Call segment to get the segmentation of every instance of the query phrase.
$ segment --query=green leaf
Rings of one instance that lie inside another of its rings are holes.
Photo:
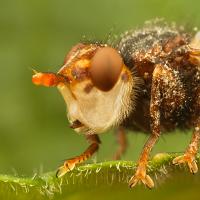
[[[176,153],[171,154],[163,153],[154,156],[152,160],[149,161],[148,172],[154,180],[156,184],[156,188],[150,191],[142,185],[137,186],[130,190],[127,183],[129,179],[133,174],[137,165],[131,161],[112,161],[99,163],[87,164],[78,167],[74,170],[63,177],[59,179],[55,177],[55,172],[51,172],[41,175],[35,175],[34,177],[26,178],[21,178],[13,176],[4,175],[0,175],[0,199],[21,199],[19,200],[28,199],[91,199],[101,199],[103,194],[105,199],[122,199],[125,195],[126,197],[130,196],[139,198],[141,194],[148,199],[149,195],[153,198],[157,198],[161,195],[163,195],[163,189],[172,193],[174,189],[181,190],[180,194],[182,199],[191,197],[192,191],[195,190],[199,191],[200,179],[200,175],[192,176],[188,171],[187,166],[183,165],[179,166],[175,166],[171,163],[174,157],[180,155]],[[191,188],[190,193],[184,194],[188,187]],[[198,154],[197,159],[199,165],[200,158]],[[181,189],[186,188],[185,191]]]

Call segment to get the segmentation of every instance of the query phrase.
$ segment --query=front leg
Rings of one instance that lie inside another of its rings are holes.
[[[58,178],[61,177],[68,172],[73,170],[75,167],[77,165],[85,161],[91,157],[98,149],[101,142],[98,136],[99,135],[93,134],[95,135],[87,135],[86,138],[91,144],[90,145],[81,155],[77,156],[74,157],[65,161],[63,166],[60,167],[57,172],[56,175]]]
[[[152,132],[150,136],[144,146],[138,162],[138,164],[135,175],[130,178],[129,185],[131,187],[133,187],[140,181],[144,184],[150,188],[154,188],[154,183],[150,176],[146,174],[148,161],[149,155],[153,147],[158,139],[160,135],[160,106],[161,102],[160,93],[160,87],[159,87],[161,79],[160,80],[160,76],[162,73],[162,67],[161,65],[157,65],[154,70],[153,75],[152,85],[151,92],[150,112],[151,120],[151,128]]]

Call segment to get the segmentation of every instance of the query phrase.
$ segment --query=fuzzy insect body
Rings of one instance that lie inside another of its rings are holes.
[[[91,144],[85,152],[79,156],[68,160],[59,169],[57,175],[59,177],[71,170],[78,164],[89,158],[94,153],[98,150],[100,143],[98,134],[107,130],[113,127],[119,127],[119,142],[121,146],[115,156],[118,159],[125,150],[126,143],[124,135],[124,129],[138,130],[148,132],[150,135],[144,147],[140,157],[135,175],[131,178],[129,184],[131,188],[141,181],[150,188],[154,187],[154,183],[150,176],[146,173],[147,169],[148,158],[151,150],[162,132],[174,130],[176,127],[185,128],[194,128],[192,139],[184,155],[174,159],[173,164],[187,163],[191,172],[196,173],[198,170],[195,160],[195,156],[198,150],[200,135],[200,34],[198,32],[195,36],[174,25],[162,24],[154,21],[149,24],[147,24],[141,29],[124,33],[113,45],[94,43],[80,43],[73,47],[71,51],[67,54],[63,67],[59,70],[57,74],[51,73],[36,73],[31,80],[37,85],[52,86],[56,86],[64,98],[67,106],[68,118],[73,129],[78,132],[84,133]]]
[[[144,131],[149,133],[151,128],[150,106],[152,87],[152,81],[153,73],[156,67],[162,66],[159,77],[160,80],[159,85],[161,92],[161,100],[160,104],[161,114],[161,124],[160,125],[163,131],[170,131],[177,127],[182,128],[192,128],[194,119],[198,117],[199,113],[195,106],[196,97],[200,83],[199,73],[199,65],[195,62],[191,62],[193,56],[189,54],[191,50],[188,45],[195,40],[200,40],[200,37],[194,39],[194,38],[183,30],[173,26],[164,25],[150,24],[143,28],[136,31],[127,32],[120,37],[122,38],[117,46],[118,50],[120,51],[124,61],[131,71],[136,72],[132,75],[137,76],[142,80],[143,84],[131,95],[137,95],[137,99],[135,108],[130,115],[124,122],[123,126],[127,127],[134,130]],[[194,59],[199,60],[198,56]],[[196,48],[200,48],[199,44]]]

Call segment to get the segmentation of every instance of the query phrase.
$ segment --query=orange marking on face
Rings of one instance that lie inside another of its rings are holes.
[[[32,82],[36,85],[42,85],[47,87],[51,87],[56,86],[61,82],[66,82],[66,79],[63,77],[59,75],[52,73],[37,73],[33,75],[32,78]]]
[[[88,69],[90,66],[90,60],[86,59],[82,59],[73,63],[67,67],[63,69],[63,70],[59,73],[63,75],[61,76],[67,77],[70,83],[71,87],[75,86],[76,84],[81,82],[89,78],[89,74]]]

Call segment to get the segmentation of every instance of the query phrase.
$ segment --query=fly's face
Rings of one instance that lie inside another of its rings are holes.
[[[57,83],[52,86],[57,86],[62,95],[63,96],[67,106],[68,118],[74,129],[78,132],[82,132],[87,134],[100,133],[115,125],[119,124],[129,114],[133,107],[133,104],[131,96],[134,83],[131,73],[125,65],[118,51],[113,48],[103,45],[89,44],[91,45],[78,44],[66,56],[64,65],[57,74],[49,73],[62,81],[52,81]],[[38,76],[48,76],[44,73],[36,73],[33,77],[33,83],[42,84],[37,82]]]
[[[133,82],[131,74],[124,64],[120,55],[115,49],[106,46],[88,45],[82,45],[80,44],[72,49],[68,55],[64,65],[58,73],[68,78],[69,82],[66,84],[59,84],[58,88],[64,98],[67,105],[69,122],[74,123],[80,122],[78,128],[75,127],[77,131],[90,132],[92,133],[97,132],[102,132],[119,123],[126,117],[131,110],[132,106],[131,95]]]

